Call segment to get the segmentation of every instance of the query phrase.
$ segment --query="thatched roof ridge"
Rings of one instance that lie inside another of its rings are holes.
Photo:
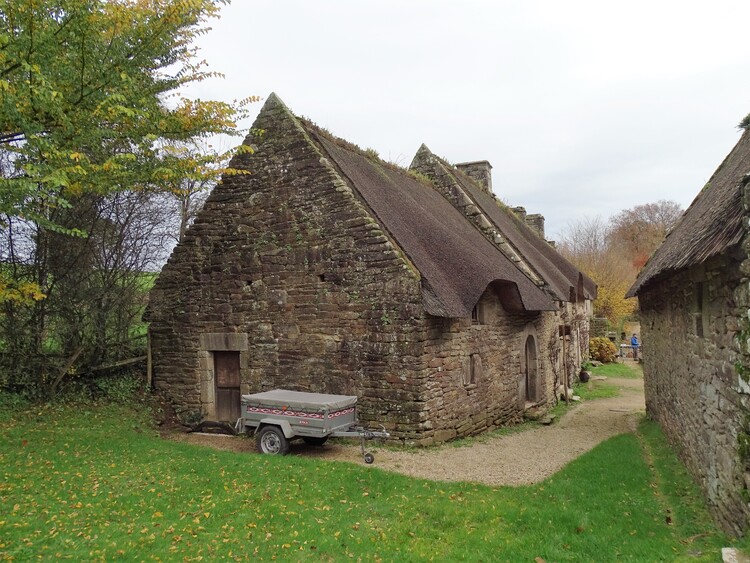
[[[483,212],[491,218],[511,244],[517,248],[523,257],[557,293],[563,296],[563,302],[571,299],[570,291],[577,291],[578,285],[582,283],[585,298],[594,299],[597,294],[596,284],[581,272],[507,207],[478,187],[474,181],[462,172],[454,168],[451,171],[463,187],[468,192]]]
[[[635,296],[650,283],[672,272],[703,263],[709,259],[724,253],[741,242],[744,235],[742,193],[750,172],[750,131],[745,131],[738,142],[685,212],[659,248],[654,253],[639,274],[634,284],[627,293],[628,298]]]
[[[383,163],[330,138],[303,124],[311,137],[339,171],[341,175],[372,211],[379,223],[392,237],[418,270],[421,277],[425,309],[432,315],[446,317],[464,317],[469,315],[484,291],[489,287],[495,289],[505,307],[514,310],[556,310],[555,305],[518,267],[495,248],[473,225],[430,185],[415,178],[406,171]]]
[[[481,212],[490,220],[497,230],[517,251],[520,257],[524,261],[539,275],[553,295],[560,301],[570,301],[580,294],[587,299],[594,299],[597,294],[597,286],[590,278],[581,272],[558,252],[552,246],[493,195],[487,192],[472,178],[433,153],[423,144],[415,157],[415,162],[429,162],[440,167],[440,175],[446,182],[446,177],[457,184],[464,193],[468,195]]]

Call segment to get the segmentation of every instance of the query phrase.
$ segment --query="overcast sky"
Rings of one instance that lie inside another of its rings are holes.
[[[225,79],[205,81],[188,93],[195,97],[229,100],[276,92],[290,109],[363,148],[373,148],[385,159],[407,167],[422,142],[452,163],[487,159],[493,166],[493,188],[499,198],[547,217],[547,238],[556,238],[567,225],[585,216],[606,218],[623,209],[663,199],[674,200],[686,208],[739,138],[738,122],[750,111],[750,41],[747,37],[750,1],[532,0],[515,1],[443,0],[234,0],[199,43],[210,68],[225,74]]]

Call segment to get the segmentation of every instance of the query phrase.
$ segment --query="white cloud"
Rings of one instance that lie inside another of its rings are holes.
[[[407,165],[421,142],[453,162],[487,158],[493,165],[495,192],[509,202],[546,215],[549,234],[558,233],[568,222],[586,214],[607,216],[637,204],[667,198],[687,206],[739,137],[735,125],[750,109],[750,46],[742,27],[750,18],[750,3],[726,0],[698,1],[632,0],[626,3],[575,0],[487,1],[370,0],[270,1],[235,0],[200,44],[211,68],[227,75],[224,81],[207,81],[190,90],[191,95],[229,100],[276,91],[290,108],[360,146],[374,148],[384,157]]]

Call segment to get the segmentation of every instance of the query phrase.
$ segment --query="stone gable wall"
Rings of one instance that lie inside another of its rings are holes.
[[[247,348],[241,351],[241,393],[284,387],[296,390],[360,395],[361,420],[391,420],[397,435],[417,432],[423,417],[421,395],[425,370],[420,342],[426,337],[418,276],[295,121],[282,106],[266,112],[255,126],[268,131],[258,144],[258,153],[233,164],[251,169],[252,176],[229,176],[213,193],[182,244],[175,250],[152,292],[150,310],[155,386],[166,391],[182,411],[192,416],[213,414],[212,351],[200,343],[215,342],[217,333],[246,334]]]
[[[640,292],[641,322],[647,414],[661,425],[671,442],[676,445],[689,470],[703,489],[716,519],[728,533],[737,534],[746,529],[750,520],[747,496],[750,477],[746,460],[741,460],[738,451],[738,435],[746,421],[750,388],[739,377],[735,367],[736,362],[747,364],[747,357],[741,352],[737,336],[741,320],[747,318],[750,301],[747,276],[741,273],[741,262],[725,257],[679,273],[659,283],[652,284]]]
[[[157,280],[146,317],[150,324],[155,386],[168,394],[186,419],[196,420],[215,416],[214,352],[235,351],[239,354],[241,394],[276,388],[358,395],[361,422],[384,424],[397,440],[426,444],[472,434],[520,420],[525,406],[524,349],[527,336],[536,338],[537,357],[538,403],[548,406],[554,399],[554,375],[548,350],[560,320],[559,313],[509,314],[503,310],[496,295],[488,290],[482,298],[484,324],[473,326],[470,319],[441,319],[424,313],[419,274],[303,128],[281,103],[264,108],[254,128],[267,131],[260,137],[247,139],[257,145],[256,155],[238,157],[232,165],[253,174],[226,177],[213,193]],[[464,378],[474,362],[476,381],[466,385]]]

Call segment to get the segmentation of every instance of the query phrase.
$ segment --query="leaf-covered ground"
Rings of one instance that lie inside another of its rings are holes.
[[[605,442],[538,486],[512,488],[430,482],[383,472],[374,467],[293,457],[277,457],[219,451],[161,440],[151,428],[145,411],[104,404],[14,408],[0,416],[0,559],[11,560],[66,558],[74,560],[188,560],[227,559],[340,560],[344,559],[417,561],[428,560],[533,561],[537,556],[549,561],[670,561],[683,558],[716,561],[720,547],[730,542],[715,529],[693,486],[653,425],[645,423],[638,435],[622,435]]]

